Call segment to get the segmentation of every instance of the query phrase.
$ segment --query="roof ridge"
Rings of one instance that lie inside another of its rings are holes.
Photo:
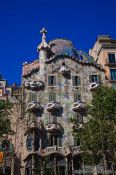
[[[49,42],[48,43],[58,40],[68,41],[72,46],[73,46],[73,45],[72,41],[66,38],[56,38],[52,40],[47,41]]]

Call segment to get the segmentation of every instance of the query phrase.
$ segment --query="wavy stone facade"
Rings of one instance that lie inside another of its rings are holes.
[[[44,166],[44,160],[49,158],[49,162],[46,167],[55,173],[53,174],[62,175],[69,175],[74,174],[74,170],[81,169],[82,162],[81,161],[81,150],[78,141],[74,138],[72,133],[73,129],[72,123],[70,122],[70,118],[77,117],[79,122],[80,126],[85,122],[87,122],[87,117],[82,107],[92,99],[92,92],[90,87],[94,86],[94,83],[105,83],[105,79],[104,72],[103,68],[95,62],[93,58],[81,51],[78,51],[75,49],[70,41],[62,39],[58,39],[51,41],[48,44],[46,41],[46,31],[44,28],[42,31],[42,41],[38,47],[39,57],[38,59],[31,63],[26,63],[23,65],[22,86],[22,115],[19,128],[20,132],[20,136],[17,140],[18,151],[20,155],[21,163],[21,175],[26,175],[35,174],[35,168],[40,166],[40,170],[41,174],[44,174],[45,167]],[[43,163],[41,167],[39,161]],[[20,145],[18,142],[20,139]]]

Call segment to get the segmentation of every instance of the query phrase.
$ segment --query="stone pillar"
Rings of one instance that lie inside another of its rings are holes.
[[[54,169],[55,175],[57,175],[57,161],[55,156],[54,158]]]
[[[68,160],[69,159],[65,158],[66,163],[65,174],[66,175],[68,175]]]
[[[32,175],[34,175],[34,165],[35,167],[34,155],[32,155]]]
[[[35,165],[34,159],[34,155],[32,153],[32,175],[34,175],[34,163]],[[34,152],[34,129],[32,132],[32,152]]]
[[[72,171],[72,175],[74,175],[74,167],[73,160],[73,156],[71,159],[71,165]]]
[[[14,154],[12,158],[11,169],[11,175],[14,175]]]

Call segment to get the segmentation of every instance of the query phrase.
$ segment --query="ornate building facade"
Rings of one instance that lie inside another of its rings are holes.
[[[79,141],[74,138],[72,133],[73,127],[70,121],[71,118],[76,117],[78,120],[79,126],[82,127],[83,122],[87,122],[87,118],[85,112],[85,106],[92,98],[92,91],[95,90],[100,83],[105,83],[105,79],[103,67],[96,63],[94,59],[86,53],[81,51],[77,51],[74,47],[71,41],[62,39],[57,39],[50,41],[47,43],[46,39],[46,35],[47,31],[43,28],[41,31],[42,35],[42,40],[37,49],[39,53],[39,58],[31,63],[23,63],[22,84],[22,92],[23,97],[22,102],[23,106],[21,119],[22,121],[20,132],[21,136],[18,140],[20,146],[21,170],[22,175],[27,175],[34,174],[35,170],[40,166],[40,173],[44,175],[45,165],[39,165],[47,159],[49,163],[46,165],[50,172],[59,175],[69,174],[69,175],[73,174],[74,170],[82,169],[81,168],[82,163],[81,158],[81,151]]]
[[[14,103],[14,110],[12,114],[12,127],[16,134],[11,138],[14,145],[15,154],[12,159],[11,170],[11,174],[31,175],[39,174],[44,175],[47,171],[47,175],[51,174],[60,175],[73,175],[75,171],[82,169],[81,150],[79,141],[73,135],[73,129],[74,127],[71,122],[71,118],[77,118],[79,127],[82,127],[83,123],[87,122],[86,109],[86,104],[90,102],[92,98],[92,93],[101,83],[105,84],[105,76],[103,67],[96,62],[93,57],[82,51],[76,50],[71,41],[63,39],[55,39],[48,42],[46,40],[46,35],[47,31],[44,27],[41,31],[42,35],[42,40],[37,49],[39,55],[37,59],[30,63],[25,62],[23,65],[21,90],[19,94],[16,93],[10,100]]]

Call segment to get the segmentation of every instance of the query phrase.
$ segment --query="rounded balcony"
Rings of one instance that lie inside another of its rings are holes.
[[[61,125],[62,124],[56,123],[50,123],[48,124],[47,124],[45,128],[47,132],[48,132],[54,135],[58,134],[62,134],[63,133],[63,129]]]
[[[27,111],[34,113],[37,112],[42,112],[43,111],[43,107],[41,106],[40,105],[40,104],[34,101],[30,102],[27,106]]]
[[[94,91],[99,87],[99,83],[98,82],[94,82],[89,85],[89,89],[90,91]]]
[[[25,88],[32,90],[42,90],[44,87],[44,83],[41,81],[26,81],[25,84]]]
[[[30,87],[30,85],[31,81],[26,81],[25,84],[25,88],[29,89]]]
[[[83,112],[84,112],[86,108],[84,103],[83,103],[79,101],[78,101],[74,103],[72,107],[72,110],[75,112],[80,112],[78,113]]]
[[[61,108],[60,104],[58,102],[52,101],[48,103],[45,108],[47,111],[52,113],[55,112],[59,111]]]

